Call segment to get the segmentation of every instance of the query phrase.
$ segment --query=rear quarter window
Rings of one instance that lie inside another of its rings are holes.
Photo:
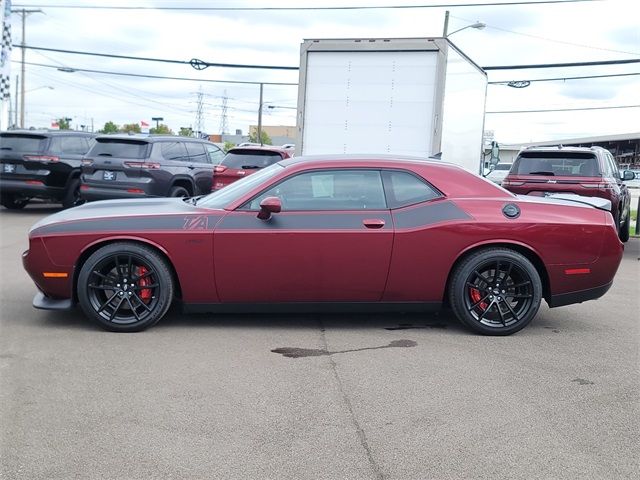
[[[121,158],[140,159],[146,158],[148,149],[148,143],[146,142],[134,140],[122,140],[109,139],[105,140],[97,140],[89,152],[88,151],[88,156],[105,156]]]
[[[511,173],[519,175],[573,176],[587,176],[596,177],[601,175],[596,156],[589,153],[576,152],[572,153],[559,151],[557,152],[525,152],[521,153],[514,163]]]
[[[47,137],[35,135],[20,135],[4,134],[0,136],[0,150],[5,151],[27,152],[34,153],[44,151],[47,145]]]
[[[263,168],[282,160],[282,156],[276,152],[253,150],[235,150],[227,153],[227,154],[220,164],[232,169],[255,168]]]
[[[383,176],[387,198],[387,202],[390,208],[399,208],[431,200],[442,196],[441,193],[416,176],[408,172],[396,171],[383,171]]]

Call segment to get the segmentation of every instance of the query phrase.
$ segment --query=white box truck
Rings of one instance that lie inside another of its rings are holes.
[[[458,164],[475,173],[482,173],[483,134],[487,78],[486,73],[445,38],[412,38],[408,39],[335,39],[305,40],[301,47],[300,73],[297,114],[297,155],[356,153],[384,153],[425,157],[436,156],[445,161]]]

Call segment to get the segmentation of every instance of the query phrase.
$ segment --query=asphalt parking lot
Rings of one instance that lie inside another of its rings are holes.
[[[22,212],[0,211],[1,316],[0,321],[0,479],[88,478],[125,479],[151,478],[298,479],[428,479],[635,478],[639,470],[640,408],[639,354],[640,348],[640,239],[630,240],[612,290],[598,301],[551,310],[544,305],[533,323],[516,335],[504,338],[482,337],[470,333],[446,315],[184,315],[175,310],[151,331],[135,334],[105,333],[86,321],[78,310],[70,313],[37,311],[30,306],[36,288],[22,269],[20,253],[27,248],[27,227],[56,208],[32,205]]]

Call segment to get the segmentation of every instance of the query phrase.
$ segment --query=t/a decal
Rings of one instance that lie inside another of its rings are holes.
[[[208,230],[208,216],[204,215],[200,215],[193,217],[185,217],[185,221],[183,227],[184,230]]]

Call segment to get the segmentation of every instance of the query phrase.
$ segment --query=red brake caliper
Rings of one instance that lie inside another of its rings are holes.
[[[474,304],[478,303],[482,298],[482,296],[479,290],[474,288],[470,288],[470,295],[472,300]],[[481,302],[479,305],[480,309],[485,310],[488,306],[486,302]]]
[[[140,292],[140,298],[146,303],[150,302],[152,295],[152,289],[141,289]],[[148,277],[138,279],[138,286],[143,287],[151,284],[151,279]],[[145,266],[140,266],[137,270],[137,276],[142,276],[149,272],[148,271]]]

